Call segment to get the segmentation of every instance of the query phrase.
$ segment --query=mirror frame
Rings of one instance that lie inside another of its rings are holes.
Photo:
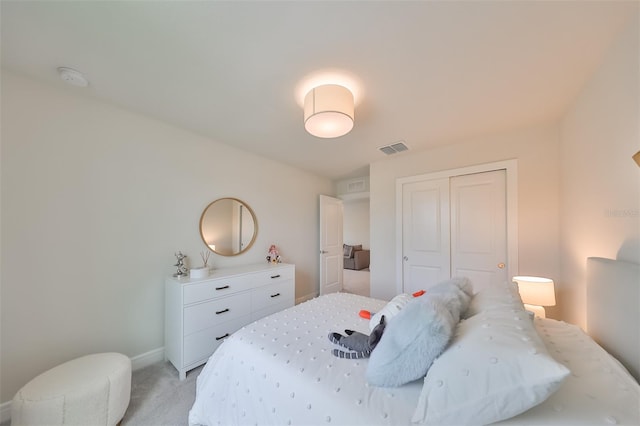
[[[229,257],[237,256],[246,252],[252,247],[257,238],[258,230],[258,223],[256,215],[252,208],[245,202],[237,198],[231,197],[225,197],[214,200],[206,206],[201,215],[199,225],[199,232],[202,240],[207,249],[218,255]],[[218,252],[210,247],[205,239],[202,227],[205,216],[210,207],[216,203],[225,200],[229,200],[238,202],[248,210],[253,221],[254,229],[252,237],[250,241],[246,246],[246,247],[236,253],[229,254]]]

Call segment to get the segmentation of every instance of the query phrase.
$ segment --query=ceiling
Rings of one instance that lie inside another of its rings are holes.
[[[638,15],[638,1],[510,1],[413,1],[229,2],[209,1],[1,1],[2,67],[94,97],[190,130],[211,139],[265,156],[331,179],[340,179],[368,174],[368,164],[386,158],[377,148],[403,140],[410,149],[400,156],[473,137],[548,122],[560,118],[595,71],[611,42],[633,15]],[[319,139],[304,132],[300,91],[324,72],[349,79],[356,96],[355,127],[348,135],[335,139]],[[65,85],[55,71],[62,65],[82,71],[91,82],[85,89]]]

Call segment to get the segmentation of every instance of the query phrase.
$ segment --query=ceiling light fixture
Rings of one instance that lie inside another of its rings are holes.
[[[324,138],[336,138],[344,135],[348,133],[352,130],[354,123],[354,98],[352,92],[344,86],[333,84],[327,84],[318,86],[310,90],[305,97],[304,102],[304,124],[306,131],[317,137]]]

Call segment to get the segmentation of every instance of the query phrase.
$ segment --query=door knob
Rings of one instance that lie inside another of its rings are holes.
[[[503,269],[505,268],[505,264],[504,263],[500,263],[497,265],[499,269]]]
[[[321,254],[325,254],[329,252],[328,251],[322,250],[320,252]]]
[[[404,261],[408,261],[408,257],[406,256],[404,256],[403,259]]]

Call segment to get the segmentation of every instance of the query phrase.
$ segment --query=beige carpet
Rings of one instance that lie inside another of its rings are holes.
[[[370,273],[369,269],[357,271],[353,270],[345,269],[343,271],[343,288],[345,292],[370,297]]]
[[[177,370],[168,362],[160,362],[133,372],[132,379],[131,401],[122,421],[121,426],[173,426],[188,425],[188,413],[195,399],[195,381],[203,366],[193,370],[188,373],[186,380],[179,381]]]

